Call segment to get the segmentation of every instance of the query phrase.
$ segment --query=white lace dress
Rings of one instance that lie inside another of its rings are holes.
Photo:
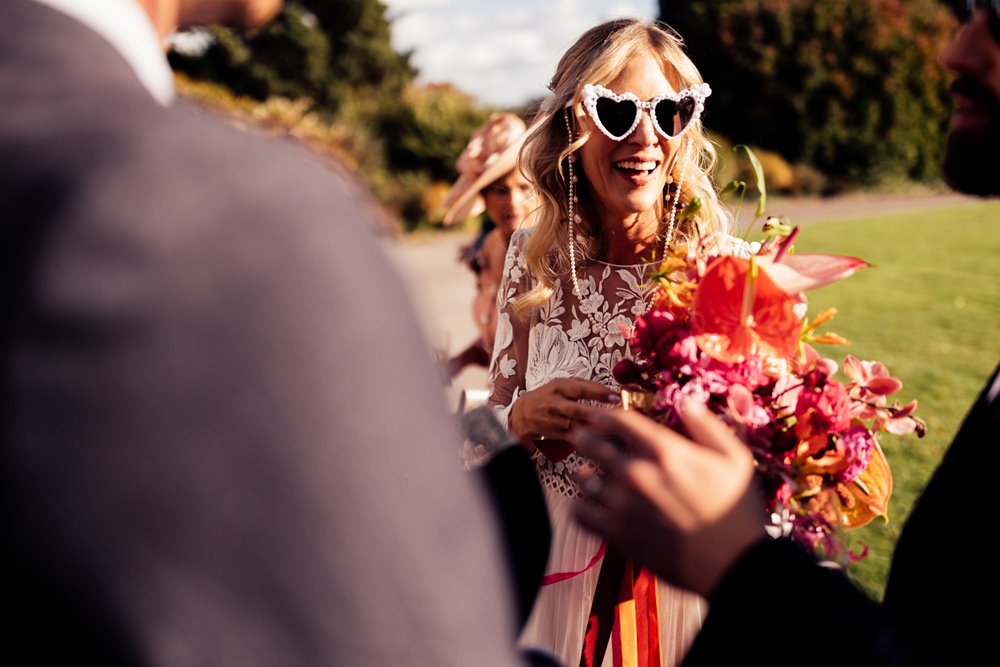
[[[552,297],[525,322],[519,321],[510,306],[534,285],[521,250],[531,229],[516,232],[510,244],[498,298],[499,319],[490,378],[490,402],[504,423],[509,423],[510,408],[522,392],[533,390],[556,378],[573,377],[595,380],[614,390],[619,389],[611,373],[616,364],[631,353],[622,326],[630,332],[636,318],[645,311],[652,290],[646,278],[652,264],[621,266],[594,261],[578,268],[578,280],[586,307],[603,325],[598,329],[581,310],[570,281],[557,282]],[[572,477],[581,467],[594,465],[573,452],[557,462],[536,451],[534,458],[547,501],[553,532],[547,575],[560,581],[543,586],[519,642],[524,647],[543,647],[556,655],[564,665],[578,666],[588,618],[601,566],[601,539],[581,529],[570,514],[574,499],[581,494]],[[706,609],[703,598],[658,582],[662,666],[677,666],[701,626]],[[602,664],[612,666],[611,650],[607,650]]]

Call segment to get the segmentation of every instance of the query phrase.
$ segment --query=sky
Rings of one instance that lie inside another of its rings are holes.
[[[474,97],[481,104],[500,107],[512,107],[547,95],[546,86],[562,53],[587,29],[604,20],[624,16],[652,19],[659,13],[656,0],[553,0],[549,2],[529,0],[382,0],[388,7],[387,16],[391,23],[394,47],[400,51],[412,50],[411,63],[419,70],[418,83],[449,83]]]

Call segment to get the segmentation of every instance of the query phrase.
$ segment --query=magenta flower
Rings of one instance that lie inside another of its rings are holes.
[[[854,425],[840,436],[835,438],[835,445],[838,456],[844,463],[844,468],[835,475],[836,479],[843,482],[852,482],[866,469],[871,460],[874,447],[874,439],[868,429],[862,425]]]
[[[763,428],[770,424],[772,417],[764,407],[757,403],[756,398],[752,392],[740,384],[731,384],[726,397],[727,412],[731,420],[747,429],[755,430]]]
[[[673,314],[665,310],[653,310],[639,317],[635,324],[635,328],[630,344],[636,352],[650,359],[654,358],[658,343],[662,337],[669,334],[678,324]]]
[[[686,326],[676,325],[665,329],[656,344],[652,358],[665,369],[677,369],[684,372],[690,367],[697,363],[699,351],[695,340]]]
[[[807,387],[799,393],[795,410],[796,422],[796,435],[805,440],[821,435],[843,431],[850,426],[853,404],[844,386],[836,381],[828,380],[820,386],[812,388]]]
[[[712,359],[708,360],[707,367],[721,375],[727,383],[740,385],[752,391],[769,384],[772,380],[765,371],[763,362],[759,358],[751,357],[737,363],[729,364]]]

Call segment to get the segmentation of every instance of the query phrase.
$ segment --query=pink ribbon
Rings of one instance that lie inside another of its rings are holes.
[[[597,553],[593,556],[588,565],[581,570],[570,572],[561,572],[545,575],[542,580],[541,585],[544,586],[550,585],[573,578],[591,569],[602,559],[605,554],[607,546],[606,541],[602,541]]]

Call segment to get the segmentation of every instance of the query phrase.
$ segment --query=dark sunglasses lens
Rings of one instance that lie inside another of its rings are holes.
[[[597,100],[596,105],[597,115],[600,122],[609,133],[618,138],[622,138],[629,130],[635,121],[637,108],[633,102],[628,100],[616,101],[603,97]]]
[[[683,131],[691,121],[694,115],[696,102],[693,97],[686,96],[677,101],[661,100],[656,106],[655,111],[657,123],[661,129],[671,137],[675,137]]]

